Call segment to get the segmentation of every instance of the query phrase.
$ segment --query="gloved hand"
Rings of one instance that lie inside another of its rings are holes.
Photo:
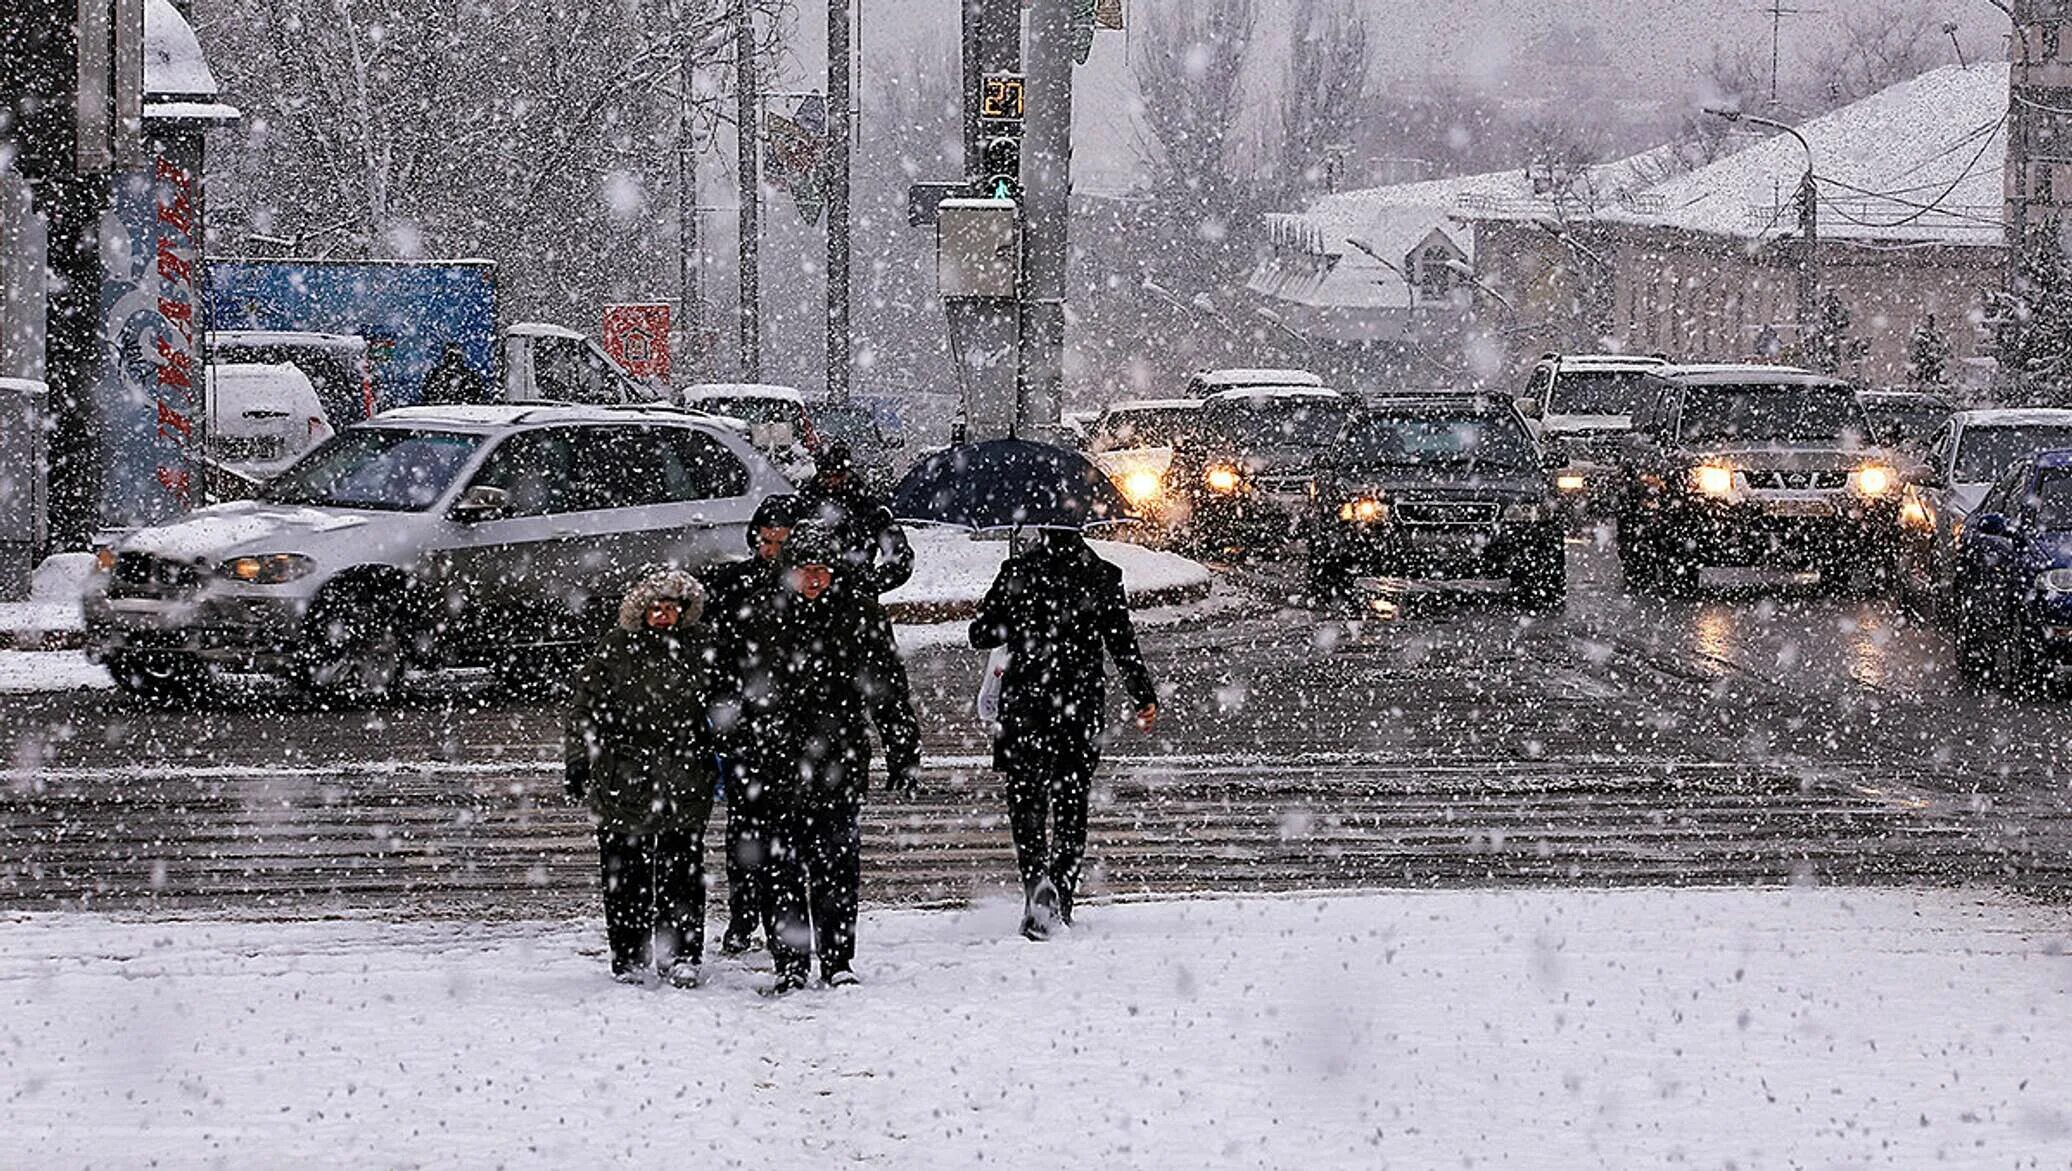
[[[921,762],[918,755],[888,758],[887,771],[887,788],[892,792],[904,795],[911,795],[918,791],[920,778]]]

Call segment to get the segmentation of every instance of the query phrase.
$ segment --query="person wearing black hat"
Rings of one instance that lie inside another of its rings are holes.
[[[860,591],[843,559],[841,538],[824,526],[801,521],[783,544],[781,579],[747,608],[736,664],[740,709],[731,750],[742,758],[751,785],[769,808],[761,874],[765,930],[777,971],[777,993],[803,987],[816,953],[824,982],[832,988],[857,983],[853,965],[860,872],[861,811],[871,761],[870,726],[884,742],[888,787],[911,792],[920,770],[918,728],[905,685],[905,673],[874,600]]]
[[[899,587],[913,575],[914,551],[887,503],[865,489],[856,475],[852,453],[845,441],[831,440],[815,452],[815,474],[800,492],[800,520],[813,520],[836,535],[850,578],[873,598]]]
[[[728,698],[738,694],[738,684],[725,674],[741,659],[740,637],[760,598],[779,583],[781,551],[800,509],[797,496],[782,493],[762,500],[745,531],[751,556],[707,571],[702,577],[712,629],[716,670],[722,674],[715,691]],[[761,916],[761,897],[756,883],[761,863],[763,833],[758,824],[766,815],[754,798],[761,792],[732,757],[720,761],[727,806],[726,848],[728,918],[720,949],[723,956],[741,955],[751,949]],[[724,701],[714,709],[717,722],[731,723],[739,710]]]
[[[1099,756],[1099,735],[1106,710],[1104,656],[1113,657],[1141,728],[1148,731],[1158,715],[1157,693],[1135,637],[1120,569],[1098,556],[1076,530],[1040,530],[1025,549],[1006,559],[969,630],[970,643],[978,649],[1008,648],[1008,663],[1001,681],[994,768],[1004,774],[1010,825],[1025,895],[1022,934],[1038,941],[1071,924],[1085,847],[1089,796]]]

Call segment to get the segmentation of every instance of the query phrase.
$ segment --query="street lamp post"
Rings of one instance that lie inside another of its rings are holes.
[[[1806,166],[1798,191],[1798,223],[1801,239],[1797,268],[1797,328],[1801,359],[1805,361],[1805,350],[1815,331],[1819,277],[1817,202],[1817,188],[1814,172],[1812,148],[1804,136],[1794,127],[1765,117],[1722,109],[1706,109],[1706,113],[1723,118],[1729,122],[1746,122],[1790,134],[1806,153]]]

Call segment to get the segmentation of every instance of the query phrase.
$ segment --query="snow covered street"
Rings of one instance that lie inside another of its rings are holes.
[[[0,1109],[11,1164],[27,1167],[116,1166],[500,1165],[1249,1167],[2062,1166],[2072,1143],[2072,915],[1967,891],[1776,889],[1499,891],[1166,901],[1089,907],[1071,939],[1039,947],[1011,935],[1017,908],[992,902],[964,911],[878,911],[865,918],[859,988],[766,1001],[751,990],[768,977],[725,960],[698,991],[625,989],[606,979],[597,923],[149,920],[70,913],[21,916],[0,924],[0,1046],[8,1072]]]

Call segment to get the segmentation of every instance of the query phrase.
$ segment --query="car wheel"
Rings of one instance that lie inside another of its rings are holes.
[[[1643,539],[1636,526],[1620,521],[1616,529],[1615,544],[1625,588],[1630,592],[1652,592],[1660,586],[1658,568],[1651,555],[1651,543]]]
[[[1952,635],[1959,672],[1965,678],[1973,682],[1983,682],[1991,672],[1993,664],[1993,652],[1984,643],[1979,634],[1979,623],[1974,611],[1973,604],[1960,598],[1951,604]]]
[[[1693,551],[1672,548],[1667,540],[1657,537],[1649,557],[1655,564],[1656,579],[1662,592],[1671,597],[1690,597],[1698,592],[1701,566]]]
[[[213,687],[213,673],[206,663],[192,656],[176,652],[141,652],[125,651],[109,654],[104,663],[119,690],[128,695],[159,704],[190,704],[204,699]]]
[[[1534,608],[1552,608],[1560,605],[1567,592],[1565,545],[1558,538],[1523,556],[1513,567],[1510,580],[1513,596],[1524,605]]]
[[[311,608],[297,655],[298,674],[305,689],[328,702],[356,704],[382,703],[393,695],[407,666],[409,645],[402,623],[401,608],[393,592],[370,588],[328,589]]]
[[[2042,698],[2048,675],[2028,633],[2021,630],[2014,630],[1994,650],[1993,663],[1995,681],[2008,695],[2021,699]]]
[[[1312,607],[1323,608],[1346,597],[1350,582],[1349,567],[1339,558],[1318,549],[1313,544],[1308,556],[1307,593]]]

